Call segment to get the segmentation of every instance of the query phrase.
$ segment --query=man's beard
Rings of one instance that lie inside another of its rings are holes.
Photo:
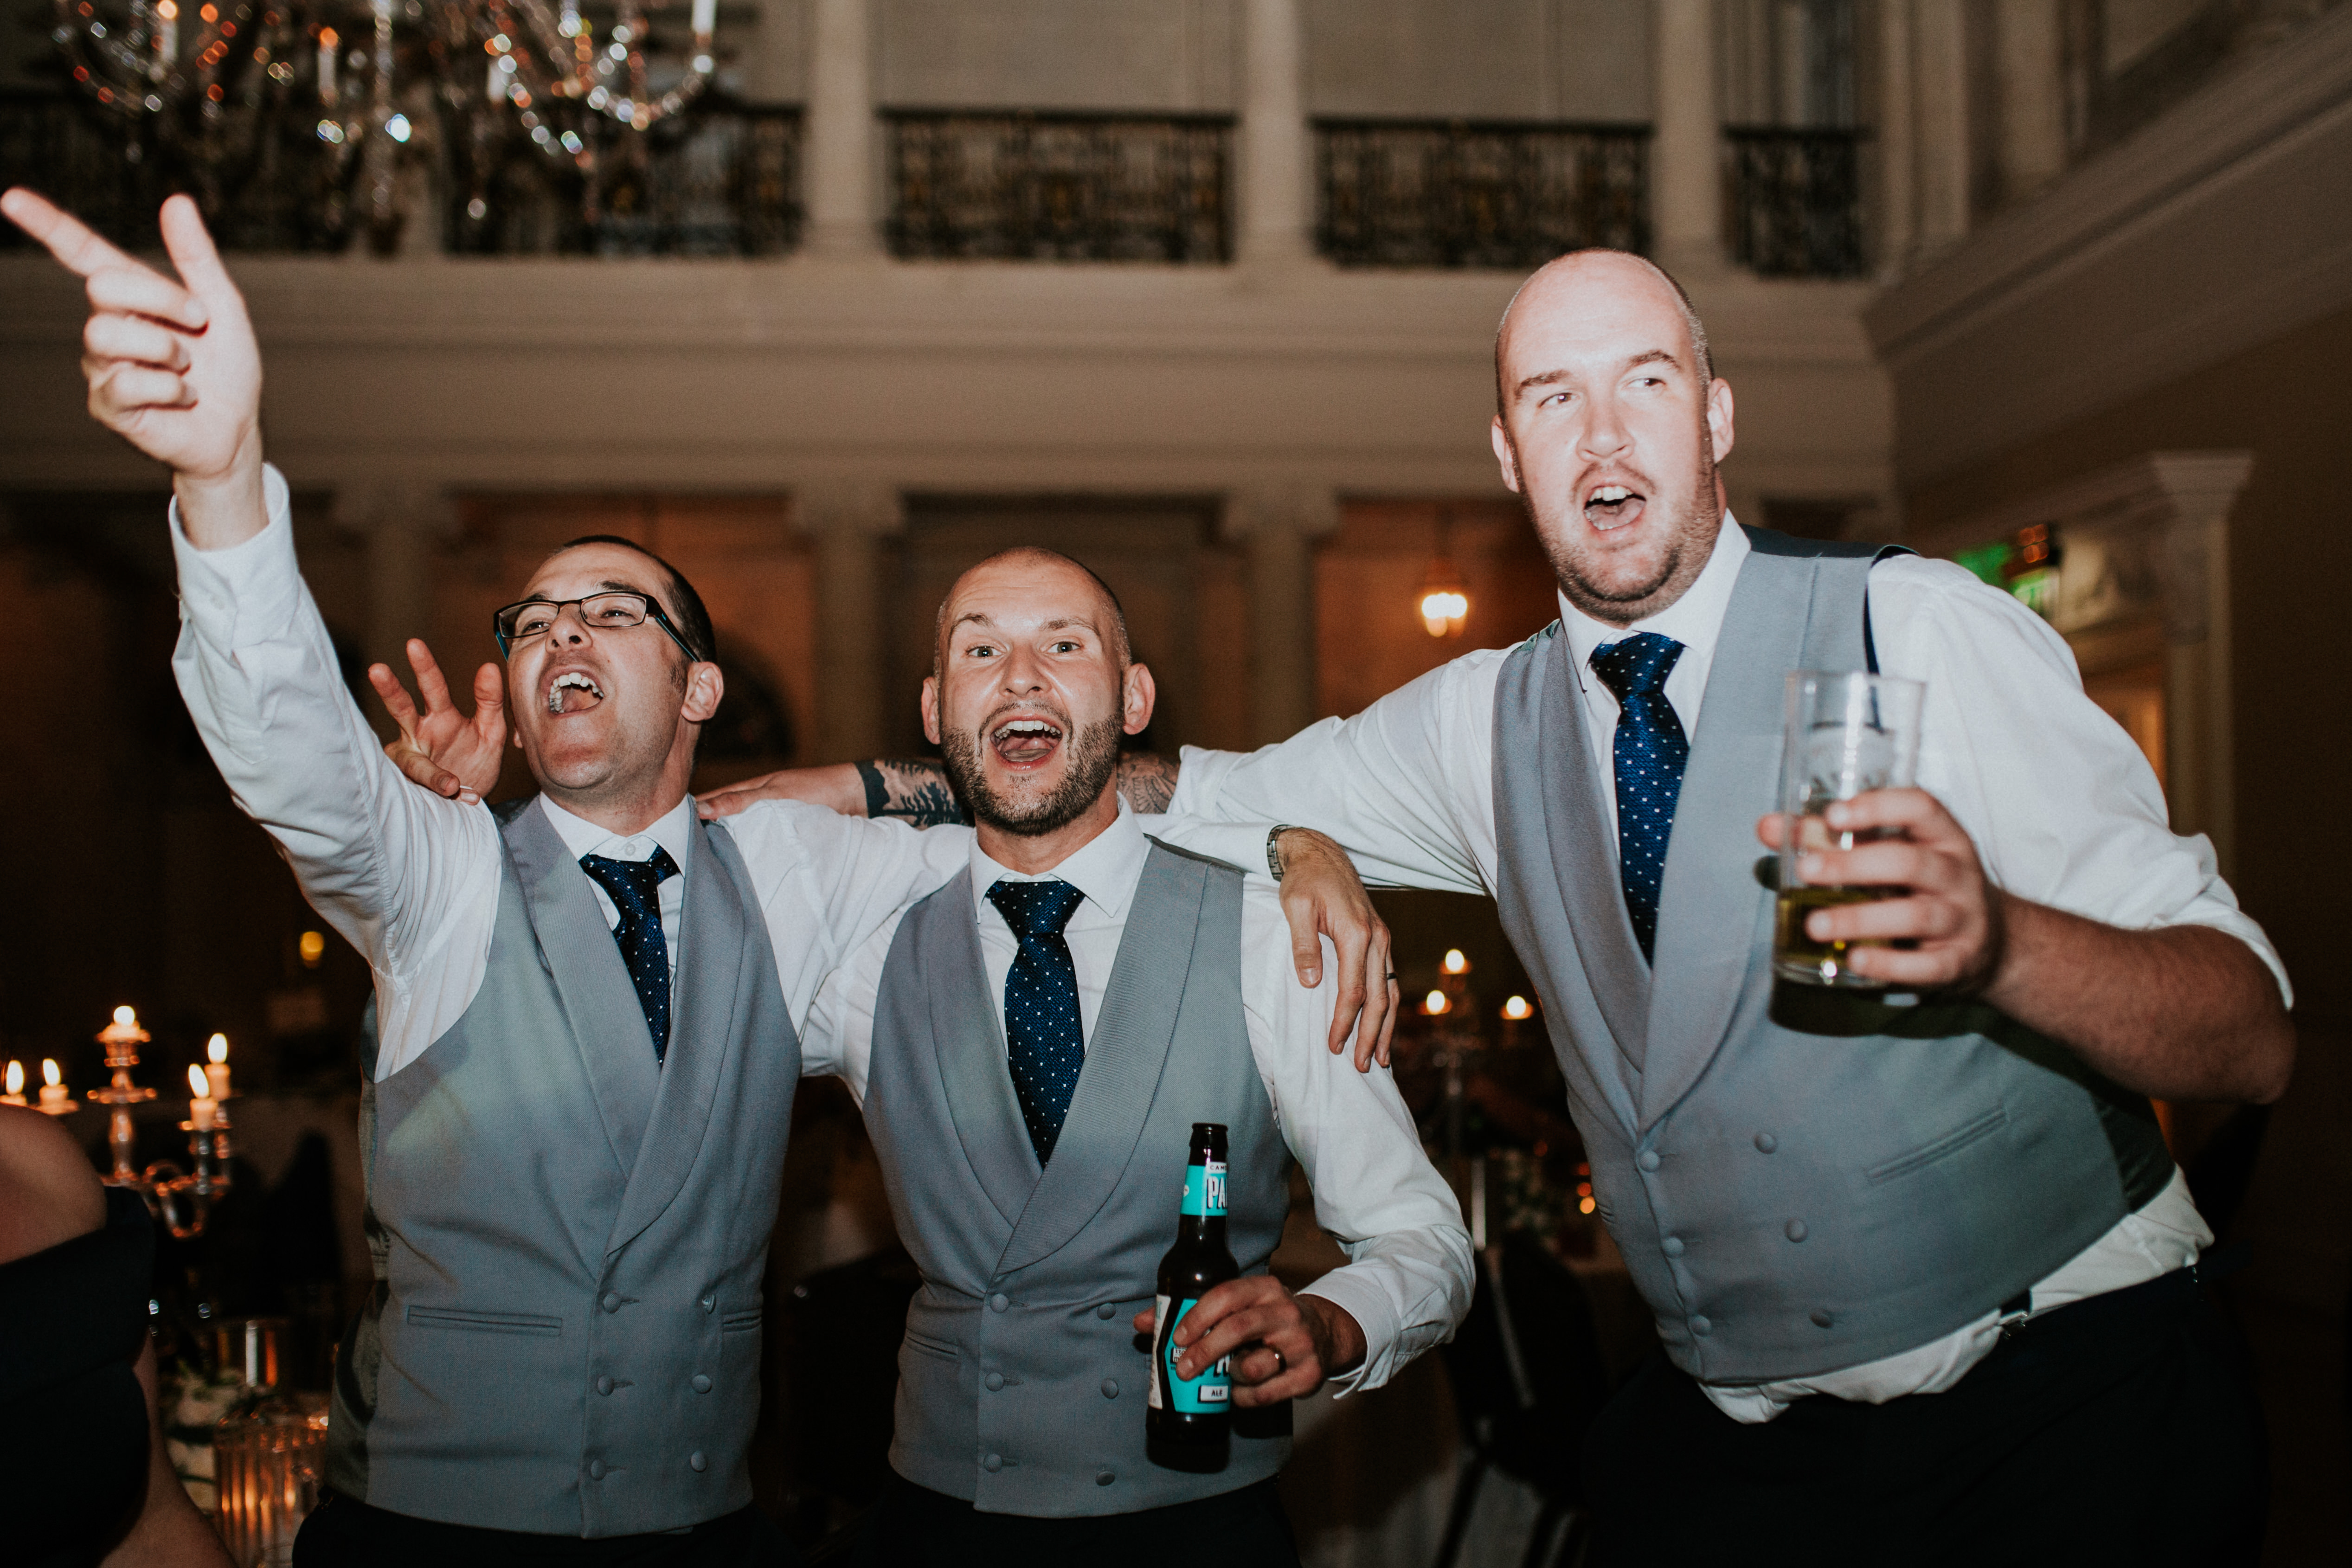
[[[1065,725],[1066,761],[1063,781],[1044,797],[1018,803],[1007,800],[990,788],[982,765],[977,736],[971,732],[949,730],[941,734],[942,760],[950,782],[979,822],[1020,837],[1042,837],[1057,831],[1079,818],[1101,798],[1118,766],[1121,728],[1115,718],[1074,730]]]
[[[1719,519],[1715,467],[1703,436],[1691,497],[1673,524],[1655,570],[1630,585],[1612,586],[1594,580],[1570,542],[1579,539],[1580,520],[1571,513],[1556,528],[1546,526],[1530,489],[1523,483],[1518,496],[1522,509],[1554,569],[1560,590],[1573,605],[1596,618],[1626,624],[1660,612],[1680,596],[1703,568],[1712,551],[1713,535],[1706,525]],[[1650,603],[1679,579],[1681,587],[1661,603]]]

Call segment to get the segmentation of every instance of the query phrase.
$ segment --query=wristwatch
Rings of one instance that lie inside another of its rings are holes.
[[[1280,834],[1292,830],[1295,825],[1277,825],[1271,828],[1268,834],[1265,846],[1266,859],[1271,876],[1278,883],[1284,879],[1284,865],[1277,847]]]

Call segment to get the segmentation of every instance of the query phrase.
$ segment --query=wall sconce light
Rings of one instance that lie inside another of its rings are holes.
[[[1441,638],[1457,637],[1463,632],[1470,608],[1470,599],[1459,574],[1450,558],[1450,511],[1442,506],[1437,512],[1434,552],[1416,601],[1416,611],[1430,637]]]

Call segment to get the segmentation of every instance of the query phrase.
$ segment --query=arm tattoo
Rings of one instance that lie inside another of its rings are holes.
[[[856,764],[865,789],[868,817],[899,816],[919,828],[950,824],[965,824],[969,820],[938,762],[927,759],[863,761]]]
[[[1139,814],[1165,814],[1175,792],[1181,763],[1152,752],[1135,752],[1122,755],[1116,776],[1118,791],[1127,800],[1131,809]]]

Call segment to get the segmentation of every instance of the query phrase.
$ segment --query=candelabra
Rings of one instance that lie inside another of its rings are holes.
[[[193,1172],[184,1172],[171,1161],[157,1161],[142,1171],[133,1165],[134,1129],[130,1107],[156,1099],[156,1089],[133,1083],[131,1070],[139,1065],[138,1047],[152,1038],[139,1024],[131,1006],[117,1007],[110,1025],[95,1037],[106,1049],[105,1061],[112,1075],[109,1087],[88,1091],[92,1101],[110,1107],[109,1140],[112,1166],[103,1182],[137,1191],[176,1238],[186,1239],[203,1232],[212,1202],[229,1189],[231,1148],[227,1116],[207,1091],[209,1085],[202,1068],[191,1068],[191,1120],[179,1124],[188,1133]]]

